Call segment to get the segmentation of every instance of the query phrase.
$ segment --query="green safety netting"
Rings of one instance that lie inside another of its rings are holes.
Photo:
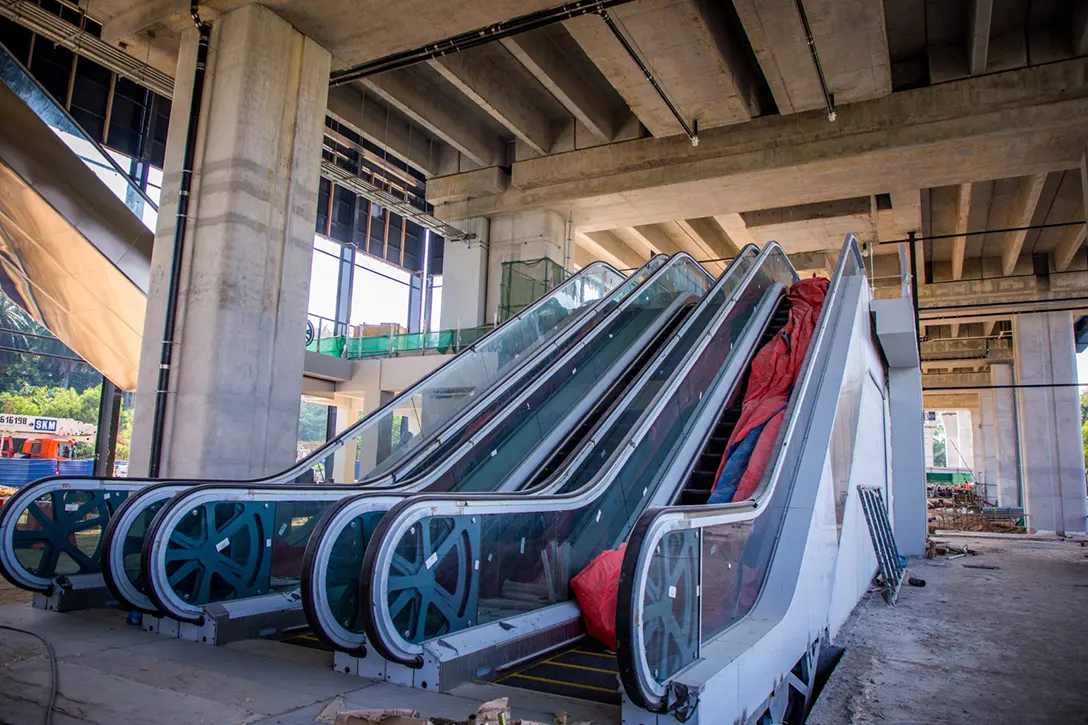
[[[323,354],[354,359],[394,356],[404,354],[421,354],[432,351],[442,354],[455,353],[479,340],[493,328],[490,324],[478,327],[459,330],[446,330],[437,332],[413,333],[346,338],[342,336],[325,338],[312,342],[306,349]]]

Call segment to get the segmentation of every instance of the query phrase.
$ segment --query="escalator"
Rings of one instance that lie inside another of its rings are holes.
[[[558,487],[551,493],[519,499],[490,495],[431,495],[414,497],[398,504],[378,524],[361,566],[360,607],[368,644],[387,661],[387,672],[403,668],[417,684],[445,690],[466,677],[490,679],[511,663],[528,662],[531,654],[555,650],[581,635],[580,613],[571,596],[567,582],[599,552],[622,544],[644,509],[671,503],[679,492],[678,480],[665,475],[677,462],[697,459],[702,430],[727,407],[783,293],[798,277],[779,247],[771,244],[744,278],[708,294],[658,357],[656,384],[644,387],[627,408],[637,420],[604,462],[594,462],[594,473],[583,485]]]
[[[887,366],[877,345],[870,313],[871,293],[856,240],[847,237],[803,364],[792,389],[770,460],[755,489],[743,500],[708,505],[698,471],[708,469],[702,462],[676,471],[687,483],[680,503],[643,512],[628,541],[620,574],[617,615],[618,660],[625,714],[633,724],[728,721],[802,723],[812,705],[821,650],[844,622],[870,584],[877,565],[857,490],[867,486],[887,497],[890,484],[886,398]],[[730,414],[713,436],[727,435],[734,422]]]
[[[608,312],[592,331],[557,351],[564,354],[525,373],[533,382],[508,397],[502,389],[492,392],[504,412],[492,415],[476,406],[462,413],[459,430],[446,432],[435,447],[424,446],[414,459],[417,473],[403,477],[399,475],[376,495],[385,498],[418,489],[447,490],[461,485],[521,488],[518,482],[530,475],[551,450],[587,417],[599,417],[624,386],[625,380],[653,357],[652,347],[690,311],[690,304],[710,286],[709,276],[686,255],[676,255],[631,294],[614,294],[603,308]],[[213,605],[236,629],[248,615],[261,618],[261,631],[284,628],[304,616],[292,591],[298,587],[302,551],[314,524],[327,507],[354,494],[348,488],[214,484],[191,488],[168,502],[156,515],[144,539],[141,571],[155,609],[180,622],[207,622]],[[242,585],[215,581],[225,566],[237,572]],[[274,533],[272,546],[252,547],[270,529]],[[288,520],[292,541],[289,547],[280,530]],[[221,544],[213,553],[205,543],[213,539]]]
[[[535,691],[607,703],[620,704],[619,667],[616,656],[590,637],[584,637],[555,651],[546,653],[529,661],[503,671],[494,681],[499,684]],[[726,452],[726,445],[741,414],[741,406],[751,373],[750,363],[725,408],[712,428],[686,479],[676,503],[683,506],[701,506],[706,504],[716,479],[719,466]],[[755,348],[760,350],[782,331],[789,319],[790,301],[788,296],[781,296]]]
[[[84,132],[61,105],[57,104],[7,49],[0,44],[0,290],[120,388],[135,390],[144,319],[145,297],[149,275],[157,208],[118,166],[113,157]]]
[[[583,335],[594,326],[599,310],[622,284],[623,276],[607,265],[590,265],[542,299],[484,337],[374,413],[367,416],[287,470],[249,483],[283,484],[297,479],[350,443],[359,442],[370,446],[374,457],[360,468],[365,477],[371,469],[390,468],[427,448],[450,421],[488,395],[495,387],[516,385],[540,357],[553,354],[556,343]],[[158,500],[202,481],[53,477],[26,485],[0,512],[0,573],[18,587],[47,594],[79,590],[86,607],[110,600],[102,579],[104,530],[115,523],[128,500],[162,494]],[[395,449],[387,445],[404,409],[408,409],[420,436]],[[130,505],[125,537],[140,534],[150,519],[150,510],[134,511]],[[662,257],[651,261],[625,283],[631,292],[665,261]],[[123,556],[115,562],[118,573],[127,568]],[[132,597],[141,598],[137,588]]]
[[[403,496],[376,492],[349,497],[333,507],[322,517],[307,548],[303,569],[302,594],[308,620],[322,638],[340,651],[355,655],[365,653],[365,642],[358,617],[359,573],[370,534],[388,509],[403,500]],[[622,441],[625,434],[637,418],[636,410],[639,398],[650,395],[663,378],[662,354],[647,349],[640,364],[631,366],[622,385],[615,386],[616,393],[598,406],[599,414],[575,418],[569,435],[558,444],[530,445],[511,437],[505,443],[517,457],[527,448],[538,450],[537,467],[492,483],[492,491],[525,490],[526,495],[540,495],[577,481],[579,476],[589,476]],[[745,247],[707,295],[724,294],[723,287],[736,284],[751,270],[757,256],[755,247]],[[691,318],[686,315],[677,315],[659,335],[653,347],[676,346],[676,328]],[[689,258],[669,272],[680,279],[704,273]],[[473,478],[464,477],[453,491],[471,493],[460,484]],[[425,490],[429,495],[444,490],[434,485]],[[663,278],[671,287],[676,283]]]

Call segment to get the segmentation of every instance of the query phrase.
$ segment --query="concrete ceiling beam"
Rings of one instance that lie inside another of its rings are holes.
[[[972,184],[966,183],[953,186],[937,187],[930,191],[931,218],[934,235],[959,235],[949,240],[939,240],[943,244],[951,244],[951,258],[952,276],[954,280],[962,280],[967,243],[968,222],[971,210]]]
[[[990,337],[994,335],[994,331],[999,321],[998,319],[989,319],[983,322],[983,333],[984,337]]]
[[[1065,272],[1078,252],[1085,242],[1088,229],[1088,221],[1086,224],[1064,230],[1057,246],[1054,251],[1055,265],[1059,272]],[[1088,147],[1081,154],[1079,166],[1079,171],[1082,195],[1081,218],[1088,220]],[[1088,15],[1088,9],[1084,14]],[[1087,9],[1088,4],[1084,4]]]
[[[574,265],[580,269],[585,267],[598,260],[596,257],[582,245],[576,243],[572,251],[572,261]]]
[[[691,219],[679,220],[677,223],[684,232],[692,237],[695,242],[707,256],[703,259],[733,259],[740,250],[714,217],[703,217]]]
[[[689,126],[697,119],[700,130],[747,121],[759,113],[758,88],[755,77],[740,51],[744,46],[719,15],[724,12],[718,4],[684,0],[662,3],[651,0],[636,0],[609,10],[610,15],[653,72],[656,80]],[[586,15],[563,22],[564,26],[653,136],[665,137],[683,134],[683,128],[603,20],[597,15]]]
[[[593,92],[583,81],[577,68],[554,44],[543,31],[537,30],[502,39],[500,43],[575,118],[583,124],[595,137],[604,142],[610,142],[614,135],[614,123],[611,110],[606,101]]]
[[[1019,177],[1015,200],[1010,211],[1011,215],[1009,227],[1021,227],[1029,225],[1035,212],[1047,175],[1043,173]],[[1005,233],[1002,243],[1002,250],[1001,254],[1003,271],[1004,275],[1012,275],[1019,257],[1028,231],[1024,230]]]
[[[533,107],[522,95],[510,90],[510,84],[503,81],[505,75],[493,60],[485,54],[469,50],[444,56],[427,62],[431,67],[486,113],[539,154],[545,154],[550,151],[552,143],[552,131],[550,123],[541,110]]]
[[[501,140],[486,129],[475,124],[428,90],[413,82],[400,71],[392,71],[368,77],[360,81],[384,101],[481,166],[500,165],[504,160],[504,145]]]
[[[143,32],[182,13],[188,13],[191,5],[190,0],[145,0],[133,4],[132,7],[113,17],[102,26],[101,37],[107,43],[114,44],[123,39]]]
[[[738,250],[749,244],[756,244],[757,241],[748,228],[742,216],[737,213],[730,213],[728,214],[718,214],[713,217]]]
[[[610,231],[598,231],[578,234],[584,245],[592,251],[598,250],[606,254],[614,260],[613,265],[623,269],[634,269],[642,266],[647,260],[640,255]]]
[[[700,145],[693,148],[686,138],[649,138],[517,162],[512,167],[512,189],[503,194],[452,204],[439,211],[443,219],[468,218],[535,208],[569,209],[580,228],[604,229],[864,196],[889,188],[920,189],[1073,168],[1084,150],[1084,118],[1088,116],[1088,59],[1076,59],[918,89],[841,107],[835,125],[819,114],[761,117],[731,128],[700,131]],[[964,163],[933,163],[938,158],[962,158]]]
[[[809,50],[802,21],[795,0],[733,0],[736,10],[781,114],[790,114],[824,107],[825,102],[819,76]]]
[[[410,124],[400,117],[390,117],[388,108],[372,98],[365,102],[361,93],[348,85],[329,88],[328,101],[328,113],[373,143],[386,148],[400,158],[406,160],[429,176],[437,174],[442,153],[449,148],[444,142],[435,140],[419,129],[410,130]]]
[[[743,212],[740,215],[749,229],[786,224],[824,220],[845,217],[870,215],[872,210],[872,199],[868,196],[860,196],[852,198]]]
[[[991,379],[989,372],[962,372],[958,373],[925,373],[922,377],[922,388],[949,388],[990,385]]]
[[[993,0],[970,0],[967,42],[968,60],[969,71],[971,75],[980,75],[986,71],[990,36],[990,31],[993,8]]]
[[[657,253],[671,255],[682,252],[686,252],[698,258],[693,249],[681,247],[660,225],[640,225],[633,227],[626,228],[626,232],[635,238],[643,245]]]

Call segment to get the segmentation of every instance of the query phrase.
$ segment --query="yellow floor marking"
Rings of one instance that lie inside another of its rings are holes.
[[[553,679],[523,674],[516,674],[503,679],[507,679],[516,677],[563,686],[573,687],[613,694],[617,692],[616,690],[594,686],[586,685],[578,683],[558,681]]]
[[[575,664],[560,662],[552,660],[548,660],[546,663],[558,666],[571,668],[614,675],[617,674],[616,671],[600,668]]]

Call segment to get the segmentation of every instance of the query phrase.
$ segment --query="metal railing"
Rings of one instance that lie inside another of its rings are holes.
[[[310,313],[307,320],[306,350],[344,359],[361,359],[433,354],[454,354],[472,345],[493,330],[495,325],[487,324],[471,328],[411,333],[393,333],[381,335],[360,335],[363,325],[350,325]]]

